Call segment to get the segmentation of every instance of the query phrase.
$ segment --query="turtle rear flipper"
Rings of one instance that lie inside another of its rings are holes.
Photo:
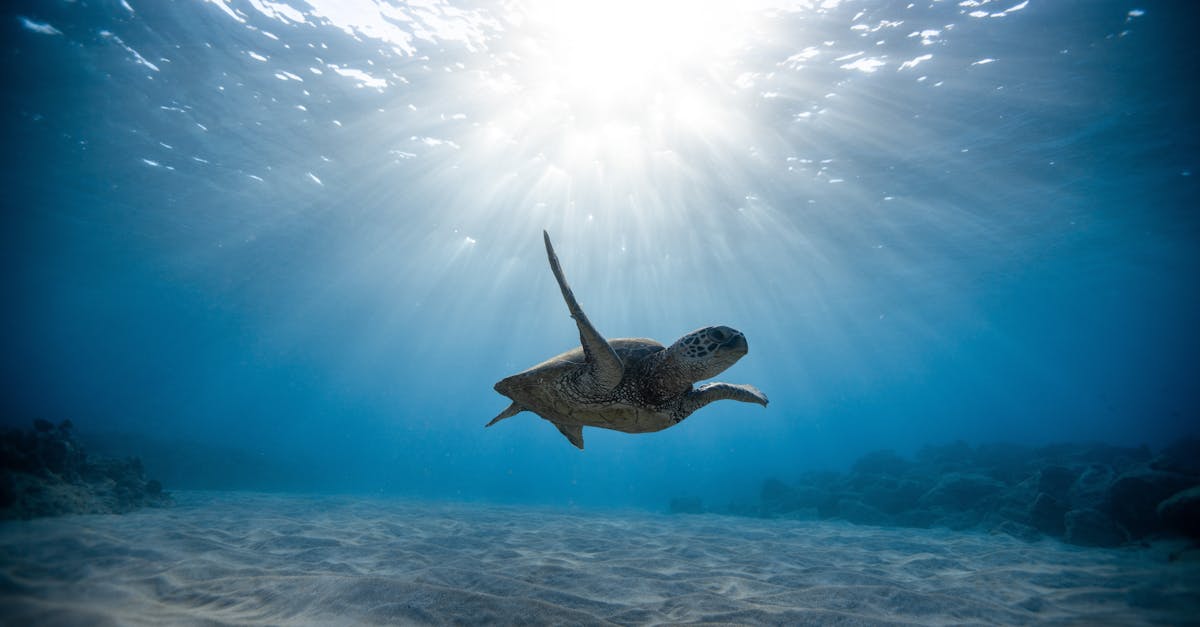
[[[513,416],[525,410],[525,408],[520,406],[517,402],[513,401],[507,408],[485,425],[485,428],[493,425],[500,421]]]
[[[582,426],[578,425],[567,425],[559,423],[553,423],[560,432],[576,447],[581,450],[585,449],[582,433]]]
[[[588,369],[584,375],[580,377],[579,383],[592,395],[600,395],[610,392],[617,387],[624,375],[624,365],[612,347],[593,326],[577,302],[572,290],[567,283],[560,264],[547,232],[544,230],[544,240],[550,266],[571,314],[578,327]]]

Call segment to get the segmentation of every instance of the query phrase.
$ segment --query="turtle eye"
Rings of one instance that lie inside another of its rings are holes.
[[[727,339],[727,335],[723,330],[716,328],[708,330],[708,332],[711,338],[712,338],[718,342],[723,342]]]

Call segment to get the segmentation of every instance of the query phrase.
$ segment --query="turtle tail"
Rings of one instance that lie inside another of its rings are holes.
[[[518,405],[514,400],[507,408],[485,425],[485,428],[493,425],[502,420],[513,416],[526,409]]]

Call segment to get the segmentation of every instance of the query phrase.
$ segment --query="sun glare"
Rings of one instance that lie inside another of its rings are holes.
[[[605,2],[567,2],[547,0],[531,7],[530,17],[546,35],[545,77],[573,95],[592,98],[603,104],[617,104],[671,91],[701,76],[728,48],[737,31],[735,4],[711,2],[612,0]]]
[[[606,2],[568,2],[545,0],[532,5],[527,14],[534,37],[534,53],[528,57],[524,81],[543,96],[567,108],[573,127],[609,128],[603,135],[627,137],[610,129],[615,124],[641,129],[643,137],[654,136],[653,127],[679,110],[690,114],[707,109],[703,101],[722,89],[720,70],[740,32],[736,3],[711,2],[610,0]]]
[[[737,48],[743,44],[750,13],[737,3],[675,0],[609,0],[602,2],[529,0],[512,21],[507,42],[495,49],[494,64],[483,76],[490,115],[477,127],[478,165],[481,171],[503,167],[513,174],[491,194],[516,194],[525,206],[566,208],[582,202],[588,215],[629,218],[638,203],[640,219],[668,220],[681,212],[683,190],[694,187],[688,165],[697,150],[727,155],[733,152],[731,144],[744,135],[736,82]]]
[[[463,190],[457,204],[475,208],[471,222],[487,223],[497,215],[519,215],[535,225],[605,231],[611,240],[627,237],[630,227],[646,237],[689,223],[694,227],[698,206],[712,201],[724,209],[710,213],[713,221],[735,208],[740,194],[719,201],[703,192],[717,180],[737,188],[744,169],[741,159],[750,148],[746,138],[762,136],[755,93],[738,80],[747,71],[743,52],[764,14],[751,3],[668,0],[577,2],[558,0],[527,0],[515,3],[506,18],[503,37],[491,45],[485,62],[475,71],[460,74],[463,81],[452,93],[463,94],[482,115],[472,119],[471,133],[462,138],[458,162],[444,172],[449,185],[464,171],[492,183]]]

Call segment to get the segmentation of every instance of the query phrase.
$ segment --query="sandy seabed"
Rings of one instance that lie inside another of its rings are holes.
[[[674,516],[624,511],[613,512],[234,493],[182,493],[177,507],[118,516],[101,515],[0,523],[0,623],[7,625],[272,624],[610,624],[705,623],[738,624],[1200,624],[1200,563],[1167,561],[1164,549],[1087,550],[1047,540],[1032,544],[1001,535],[868,527],[832,522],[751,519],[710,515]]]

